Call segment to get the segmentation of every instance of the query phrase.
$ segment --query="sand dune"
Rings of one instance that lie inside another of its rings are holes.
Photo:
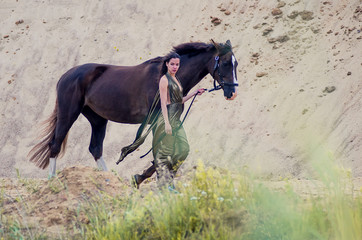
[[[351,170],[354,176],[362,177],[362,128],[361,124],[362,114],[361,47],[362,13],[360,0],[327,1],[307,0],[277,1],[258,0],[252,1],[130,1],[92,1],[88,0],[72,1],[18,1],[2,0],[0,6],[0,141],[1,177],[15,177],[17,168],[26,177],[47,177],[47,171],[41,170],[28,161],[27,154],[36,142],[35,138],[39,130],[39,123],[52,113],[55,102],[55,86],[61,75],[73,66],[90,62],[124,65],[135,65],[152,58],[166,54],[177,44],[193,41],[209,42],[211,38],[218,42],[224,42],[230,38],[238,62],[239,96],[235,101],[225,101],[222,92],[215,92],[203,95],[197,99],[185,124],[191,148],[190,154],[183,168],[184,172],[200,158],[207,163],[233,169],[246,167],[263,176],[270,177],[290,176],[295,177],[310,177],[313,160],[324,158],[334,161]],[[139,172],[152,160],[149,156],[143,160],[138,158],[150,148],[150,140],[118,166],[115,163],[122,148],[133,140],[138,126],[109,123],[104,144],[104,156],[109,168],[114,169],[123,177]],[[75,165],[97,166],[88,151],[91,129],[86,119],[81,115],[71,129],[66,155],[58,162],[58,169]],[[211,76],[207,76],[198,86],[208,88],[213,84]],[[221,23],[217,25],[211,22],[214,17],[220,19]]]

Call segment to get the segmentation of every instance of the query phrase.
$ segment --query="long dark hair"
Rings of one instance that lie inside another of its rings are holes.
[[[163,62],[161,70],[161,72],[160,76],[162,76],[167,73],[167,68],[166,63],[169,63],[170,60],[174,58],[176,58],[181,59],[180,55],[178,53],[174,52],[170,52],[169,54],[165,56]]]

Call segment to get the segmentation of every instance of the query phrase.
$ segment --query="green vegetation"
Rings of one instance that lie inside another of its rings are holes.
[[[297,193],[288,180],[284,181],[285,185],[282,189],[276,190],[268,187],[268,183],[253,178],[245,172],[237,175],[213,168],[207,168],[200,162],[195,172],[176,186],[180,193],[176,194],[167,190],[159,192],[148,192],[145,196],[136,190],[132,195],[115,198],[103,195],[84,201],[77,213],[72,224],[72,230],[66,236],[54,238],[73,239],[222,239],[347,239],[362,239],[362,199],[361,192],[350,189],[352,185],[350,172],[337,167],[333,164],[321,161],[315,165],[315,172],[323,186],[317,193]],[[0,239],[54,239],[41,232],[36,234],[20,224],[21,220],[4,221],[3,216],[0,220]],[[31,232],[32,236],[26,235]]]
[[[243,226],[242,222],[246,214],[241,189],[246,185],[235,187],[230,175],[221,175],[218,171],[211,169],[204,170],[201,164],[190,182],[178,185],[179,194],[172,193],[167,190],[159,193],[150,192],[143,197],[136,193],[126,201],[123,199],[116,200],[112,198],[113,206],[100,206],[99,204],[89,203],[88,215],[90,221],[83,230],[83,238],[92,239],[211,239],[228,239],[235,238],[242,233]],[[115,203],[119,208],[114,208]]]
[[[26,187],[26,190],[30,193],[35,193],[39,191],[40,187],[40,182],[33,179],[29,179],[21,177],[19,170],[20,169],[16,169],[17,179],[19,183]]]

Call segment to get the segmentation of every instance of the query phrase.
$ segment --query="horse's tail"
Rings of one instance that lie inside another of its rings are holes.
[[[48,119],[43,122],[42,124],[44,127],[42,132],[38,138],[43,139],[36,145],[35,145],[29,153],[28,156],[30,156],[30,161],[35,163],[39,168],[45,169],[49,164],[50,156],[51,152],[50,145],[55,135],[55,131],[57,122],[58,104],[58,101],[56,100],[55,108],[54,108],[53,112]],[[59,157],[63,156],[66,146],[68,134],[67,134],[62,144],[60,154],[59,152]]]

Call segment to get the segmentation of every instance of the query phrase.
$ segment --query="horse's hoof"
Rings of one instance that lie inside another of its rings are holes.
[[[48,180],[52,180],[51,179],[56,177],[57,176],[53,174],[49,174],[48,176]]]

